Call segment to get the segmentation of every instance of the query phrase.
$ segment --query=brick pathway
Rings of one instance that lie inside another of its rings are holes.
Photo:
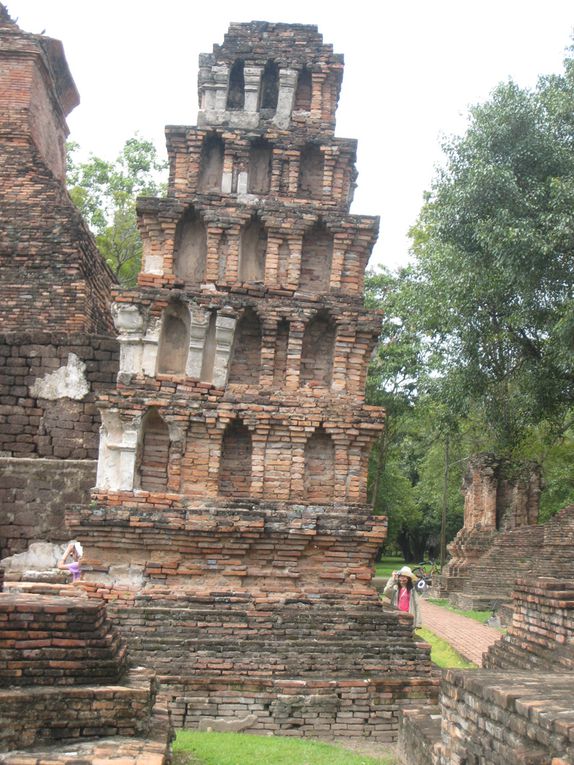
[[[482,667],[482,655],[490,646],[501,638],[501,632],[495,629],[431,603],[422,598],[420,598],[422,622],[424,627],[445,640],[459,653],[468,660]]]

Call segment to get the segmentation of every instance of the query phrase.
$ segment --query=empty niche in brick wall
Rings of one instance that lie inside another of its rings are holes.
[[[310,143],[303,147],[300,157],[300,163],[298,184],[300,195],[312,198],[321,198],[323,193],[324,161],[323,153],[318,145]]]
[[[272,148],[271,144],[263,139],[252,142],[250,147],[249,158],[248,183],[248,192],[254,194],[264,194],[269,193],[271,172]]]
[[[190,316],[188,308],[185,304],[179,301],[173,301],[168,304],[163,313],[158,353],[157,372],[162,374],[185,375],[190,340]]]
[[[312,89],[312,80],[311,73],[307,67],[304,67],[299,73],[294,103],[294,110],[299,111],[310,111],[311,107]]]
[[[333,245],[333,237],[322,222],[318,221],[303,237],[301,259],[300,290],[310,292],[316,292],[320,293],[329,291]]]
[[[269,110],[274,113],[277,109],[279,86],[279,69],[277,63],[270,60],[265,65],[262,76],[260,94],[261,92],[260,108],[263,110]]]
[[[235,329],[228,380],[228,384],[242,384],[257,385],[259,380],[261,361],[261,325],[258,317],[253,309],[248,308],[239,320]]]
[[[228,424],[223,434],[219,478],[219,493],[224,496],[233,497],[244,497],[249,496],[251,484],[252,458],[252,441],[250,432],[240,419],[236,419]]]
[[[226,108],[229,110],[243,110],[245,101],[245,93],[244,62],[241,60],[236,60],[231,68],[229,77]]]
[[[335,452],[334,445],[331,437],[321,425],[314,432],[305,445],[304,456],[305,467],[304,482],[306,500],[313,503],[332,502],[334,494],[334,474]]]
[[[200,284],[204,279],[207,254],[207,234],[206,227],[200,215],[192,209],[188,209],[178,224],[175,237],[174,268],[176,279],[188,284]]]
[[[288,320],[283,319],[277,323],[277,329],[275,347],[274,368],[273,381],[274,387],[279,388],[283,387],[285,382],[287,368],[288,350],[290,324]]]
[[[253,217],[244,227],[241,234],[240,247],[239,280],[243,282],[262,282],[264,278],[265,266],[265,257],[267,245],[267,234],[264,225],[258,217]]]
[[[331,385],[336,326],[327,311],[321,311],[308,324],[305,329],[302,346],[300,379],[301,385],[308,385],[320,387],[327,387]]]
[[[202,147],[200,159],[200,172],[198,186],[199,192],[220,192],[221,188],[224,158],[224,143],[221,137],[215,133],[210,133],[204,137]]]
[[[167,425],[154,408],[147,412],[142,421],[142,428],[139,452],[138,468],[139,486],[143,491],[158,492],[165,491],[167,487],[169,451],[169,433]]]

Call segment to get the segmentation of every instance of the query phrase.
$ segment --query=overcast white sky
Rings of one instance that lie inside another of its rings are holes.
[[[498,82],[513,77],[521,86],[534,86],[538,75],[560,70],[574,28],[574,3],[570,0],[392,0],[340,2],[321,0],[292,0],[282,3],[265,0],[185,0],[4,0],[11,14],[25,31],[45,33],[62,41],[82,102],[68,118],[71,136],[85,150],[111,160],[134,132],[153,140],[164,153],[163,129],[166,124],[195,124],[197,113],[197,65],[199,52],[209,52],[214,43],[221,43],[230,21],[262,20],[316,24],[328,43],[345,56],[345,74],[338,114],[337,135],[359,139],[358,186],[352,212],[381,215],[381,235],[370,264],[382,262],[392,267],[406,262],[408,255],[407,229],[416,221],[424,190],[429,188],[435,165],[441,160],[440,137],[464,131],[467,106],[485,99]]]

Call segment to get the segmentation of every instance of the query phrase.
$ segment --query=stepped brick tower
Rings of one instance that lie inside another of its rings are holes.
[[[65,187],[65,140],[68,134],[66,116],[80,102],[60,41],[21,30],[0,2],[0,558],[24,551],[31,541],[49,540],[56,543],[68,539],[64,523],[64,507],[89,499],[89,489],[94,485],[100,421],[94,393],[116,383],[119,353],[109,304],[113,277]]]
[[[394,736],[398,706],[417,695],[434,693],[427,647],[413,642],[411,617],[383,610],[371,582],[373,557],[385,534],[385,519],[373,517],[366,502],[369,449],[383,426],[383,411],[363,403],[367,366],[378,335],[380,321],[362,306],[363,275],[378,229],[378,218],[348,214],[354,187],[356,142],[333,135],[344,62],[311,26],[254,22],[231,25],[223,44],[200,58],[198,127],[169,126],[166,131],[171,171],[166,199],[139,199],[138,212],[145,253],[137,289],[117,292],[113,308],[121,349],[117,390],[99,398],[102,421],[97,487],[90,506],[78,508],[67,521],[88,552],[86,589],[108,600],[137,660],[157,669],[168,689],[173,718],[177,725],[195,726],[235,716],[244,729]]]

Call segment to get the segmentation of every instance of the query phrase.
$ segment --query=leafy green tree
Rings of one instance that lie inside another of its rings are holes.
[[[489,430],[499,453],[513,457],[520,451],[532,428],[547,420],[560,432],[574,402],[574,378],[567,340],[572,336],[574,225],[574,83],[572,63],[569,59],[563,76],[542,80],[534,92],[523,90],[511,82],[498,87],[488,102],[472,109],[467,133],[446,146],[446,167],[439,173],[412,233],[415,262],[408,275],[410,294],[414,297],[418,327],[435,362],[435,384],[440,387],[442,399],[458,417],[473,407],[481,412],[484,427]]]
[[[94,233],[98,247],[120,283],[125,286],[133,286],[140,268],[142,247],[136,221],[136,200],[138,196],[158,196],[164,193],[163,175],[167,164],[159,159],[154,144],[136,135],[127,140],[117,158],[112,162],[91,155],[87,162],[78,162],[75,157],[79,147],[74,143],[69,143],[67,179],[70,196]]]

